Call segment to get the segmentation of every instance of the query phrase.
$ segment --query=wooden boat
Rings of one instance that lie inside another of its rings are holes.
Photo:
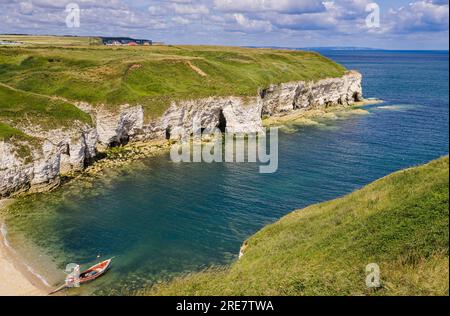
[[[80,285],[96,279],[102,275],[110,268],[111,264],[111,262],[113,258],[110,258],[95,265],[80,273],[79,278],[79,283]],[[48,294],[53,294],[62,290],[69,287],[70,286],[66,283],[65,283],[50,293]]]
[[[111,264],[112,258],[107,260],[106,260],[97,264],[82,272],[79,277],[80,281],[80,285],[81,284],[94,280],[102,275],[107,271]]]

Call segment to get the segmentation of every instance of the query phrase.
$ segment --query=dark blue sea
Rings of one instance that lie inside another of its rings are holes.
[[[297,125],[281,130],[279,137],[279,168],[275,174],[259,174],[256,164],[206,163],[174,164],[167,155],[135,163],[131,166],[105,174],[103,178],[91,184],[64,187],[48,195],[40,195],[25,204],[26,211],[10,216],[7,222],[11,241],[35,267],[36,271],[42,274],[54,284],[63,280],[65,264],[73,262],[86,266],[104,258],[115,256],[113,267],[104,277],[80,289],[71,290],[70,294],[127,294],[144,286],[182,274],[232,262],[236,259],[242,242],[263,227],[290,212],[308,205],[340,197],[394,171],[426,162],[448,154],[449,129],[449,52],[417,51],[326,51],[322,53],[349,68],[359,70],[364,76],[363,87],[365,97],[383,99],[383,103],[365,107],[366,114],[348,114],[332,119],[322,119],[314,126]],[[46,255],[36,260],[37,249]],[[48,266],[54,264],[58,272]]]

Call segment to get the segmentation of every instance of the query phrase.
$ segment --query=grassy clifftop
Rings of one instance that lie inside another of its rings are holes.
[[[449,174],[449,161],[446,157],[422,166],[394,173],[342,198],[312,206],[293,212],[272,225],[267,226],[248,240],[248,247],[242,259],[225,269],[218,269],[190,275],[156,287],[143,293],[153,295],[448,295],[449,210],[448,206]],[[366,273],[365,268],[368,263],[376,263],[380,266],[382,287],[376,290],[367,288],[365,284]]]
[[[171,101],[214,96],[255,96],[258,88],[271,84],[297,80],[316,80],[328,77],[342,76],[346,70],[341,66],[315,53],[303,52],[225,47],[188,46],[120,47],[108,47],[91,44],[99,42],[96,38],[41,36],[11,36],[1,35],[0,39],[20,42],[26,44],[21,46],[0,46],[0,140],[24,139],[24,135],[21,131],[24,125],[38,126],[47,130],[66,127],[72,125],[76,122],[91,123],[89,116],[81,111],[73,104],[77,101],[86,101],[93,105],[104,105],[113,111],[123,104],[138,104],[143,106],[147,118],[159,117],[167,108]]]
[[[78,109],[75,103],[83,100],[94,106],[104,106],[115,112],[123,104],[142,105],[147,119],[156,118],[163,114],[172,101],[215,96],[255,96],[258,88],[271,84],[297,80],[316,80],[324,78],[342,76],[346,71],[343,67],[317,53],[229,47],[186,46],[107,47],[99,44],[99,38],[77,37],[0,35],[0,40],[15,41],[24,44],[17,46],[0,46],[0,141],[8,141],[26,148],[28,143],[38,143],[39,139],[25,134],[28,129],[36,127],[42,130],[52,130],[73,126],[79,123],[92,123],[89,115]]]
[[[80,110],[72,104],[56,99],[27,92],[5,86],[0,83],[0,141],[6,141],[16,144],[21,143],[20,148],[21,157],[29,156],[31,150],[26,148],[30,145],[36,144],[40,141],[34,137],[25,134],[22,129],[37,127],[41,130],[63,129],[72,126],[77,122],[92,124],[90,116]]]
[[[147,117],[156,117],[162,114],[172,100],[179,100],[213,96],[255,96],[258,88],[282,82],[302,80],[317,80],[329,77],[338,77],[343,75],[347,69],[316,53],[280,50],[254,49],[231,47],[187,46],[122,47],[89,46],[27,45],[20,47],[0,47],[0,83],[25,91],[50,96],[58,96],[73,101],[86,101],[94,105],[102,104],[115,108],[121,104],[140,104],[144,106]]]
[[[96,37],[90,37],[68,36],[57,36],[45,35],[41,36],[33,35],[4,35],[0,35],[0,41],[18,42],[25,45],[34,45],[53,46],[57,45],[62,46],[92,45],[101,45],[101,39]]]
[[[67,127],[73,124],[74,121],[84,122],[82,123],[92,124],[90,116],[77,108],[73,104],[57,99],[18,90],[5,86],[0,83],[0,121],[7,122],[15,126],[35,125],[40,127],[45,130]]]

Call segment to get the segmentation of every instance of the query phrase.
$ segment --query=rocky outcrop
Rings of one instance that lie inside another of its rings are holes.
[[[6,142],[0,142],[0,198],[5,197],[27,191],[32,192],[37,192],[50,190],[59,184],[60,164],[60,155],[57,147],[49,141],[45,140],[41,145],[37,146],[24,143],[14,145]],[[19,147],[25,146],[32,151],[25,157],[21,156]]]
[[[227,131],[231,133],[241,133],[258,132],[262,130],[261,111],[261,105],[256,98],[250,98],[246,99],[238,97],[212,97],[197,100],[174,102],[161,118],[143,126],[143,136],[153,138],[163,138],[170,139],[184,133],[190,134],[198,131],[193,129],[207,129],[218,128],[223,131]]]
[[[41,129],[37,126],[17,126],[28,135],[38,138],[50,141],[57,149],[57,151],[60,156],[60,164],[61,174],[65,174],[71,172],[83,170],[87,163],[97,155],[96,147],[98,140],[97,129],[86,124],[75,122],[74,126],[62,129],[44,130]]]
[[[333,78],[321,80],[317,82],[295,82],[272,85],[265,89],[260,90],[256,97],[212,97],[192,100],[174,101],[161,117],[145,123],[144,116],[144,109],[140,106],[122,105],[119,111],[113,112],[104,107],[92,107],[86,103],[77,104],[80,109],[91,114],[94,119],[98,136],[97,148],[101,149],[126,143],[130,141],[157,139],[170,139],[181,133],[194,133],[196,128],[206,129],[217,128],[233,133],[243,133],[258,132],[262,130],[262,116],[278,115],[298,109],[308,110],[313,108],[329,106],[335,104],[348,105],[362,99],[361,76],[358,72],[352,71],[340,78]]]
[[[90,114],[96,127],[79,123],[63,130],[42,131],[36,128],[25,127],[19,128],[27,134],[46,140],[40,149],[33,151],[30,163],[16,156],[13,145],[5,142],[0,142],[0,198],[19,192],[47,189],[58,184],[60,174],[82,170],[90,160],[94,158],[98,151],[132,141],[159,139],[173,139],[184,133],[194,133],[198,129],[218,128],[223,131],[234,133],[245,133],[258,132],[263,129],[262,116],[281,115],[297,109],[306,110],[321,107],[326,107],[334,104],[349,105],[362,99],[361,76],[358,72],[350,72],[340,78],[333,78],[312,82],[294,82],[272,85],[259,91],[255,97],[212,97],[194,100],[174,101],[161,117],[145,123],[143,106],[124,105],[114,112],[106,107],[98,106],[94,107],[84,102],[76,104],[80,109]]]
[[[278,85],[272,85],[267,88],[260,91],[260,95],[263,104],[262,109],[262,114],[270,116],[272,115],[299,109],[307,110],[312,108],[325,107],[338,104],[343,105],[350,105],[355,102],[362,100],[361,74],[355,71],[351,71],[340,78],[334,78],[324,79],[317,82],[297,82],[285,83]]]
[[[112,113],[103,109],[96,111],[95,116],[97,131],[99,138],[99,143],[106,147],[110,146],[114,146],[126,143],[137,134],[141,133],[144,121],[144,114],[142,106],[135,106],[123,105],[118,113]]]

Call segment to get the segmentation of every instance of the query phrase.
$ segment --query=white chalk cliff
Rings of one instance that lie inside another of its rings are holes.
[[[27,158],[22,158],[18,153],[17,145],[10,144],[5,142],[0,142],[0,197],[6,197],[10,195],[30,191],[35,192],[48,190],[59,185],[60,163],[60,154],[57,147],[49,141],[44,141],[40,148],[34,148],[31,153],[31,159]]]
[[[96,127],[80,124],[65,130],[41,131],[37,129],[17,127],[29,135],[42,139],[41,145],[31,151],[31,157],[21,159],[15,144],[0,141],[0,198],[28,191],[38,191],[47,190],[58,185],[60,175],[68,172],[81,170],[94,158],[99,150],[137,140],[170,139],[182,131],[192,133],[194,121],[200,122],[201,129],[218,128],[233,133],[244,133],[257,132],[263,130],[262,121],[263,116],[281,115],[294,110],[306,110],[339,104],[349,105],[362,99],[361,74],[352,70],[340,78],[331,78],[313,82],[292,82],[269,86],[255,93],[255,97],[211,97],[202,99],[173,102],[160,118],[145,122],[144,117],[144,110],[142,106],[122,105],[118,111],[112,112],[103,107],[94,107],[82,102],[75,105],[91,115]]]

